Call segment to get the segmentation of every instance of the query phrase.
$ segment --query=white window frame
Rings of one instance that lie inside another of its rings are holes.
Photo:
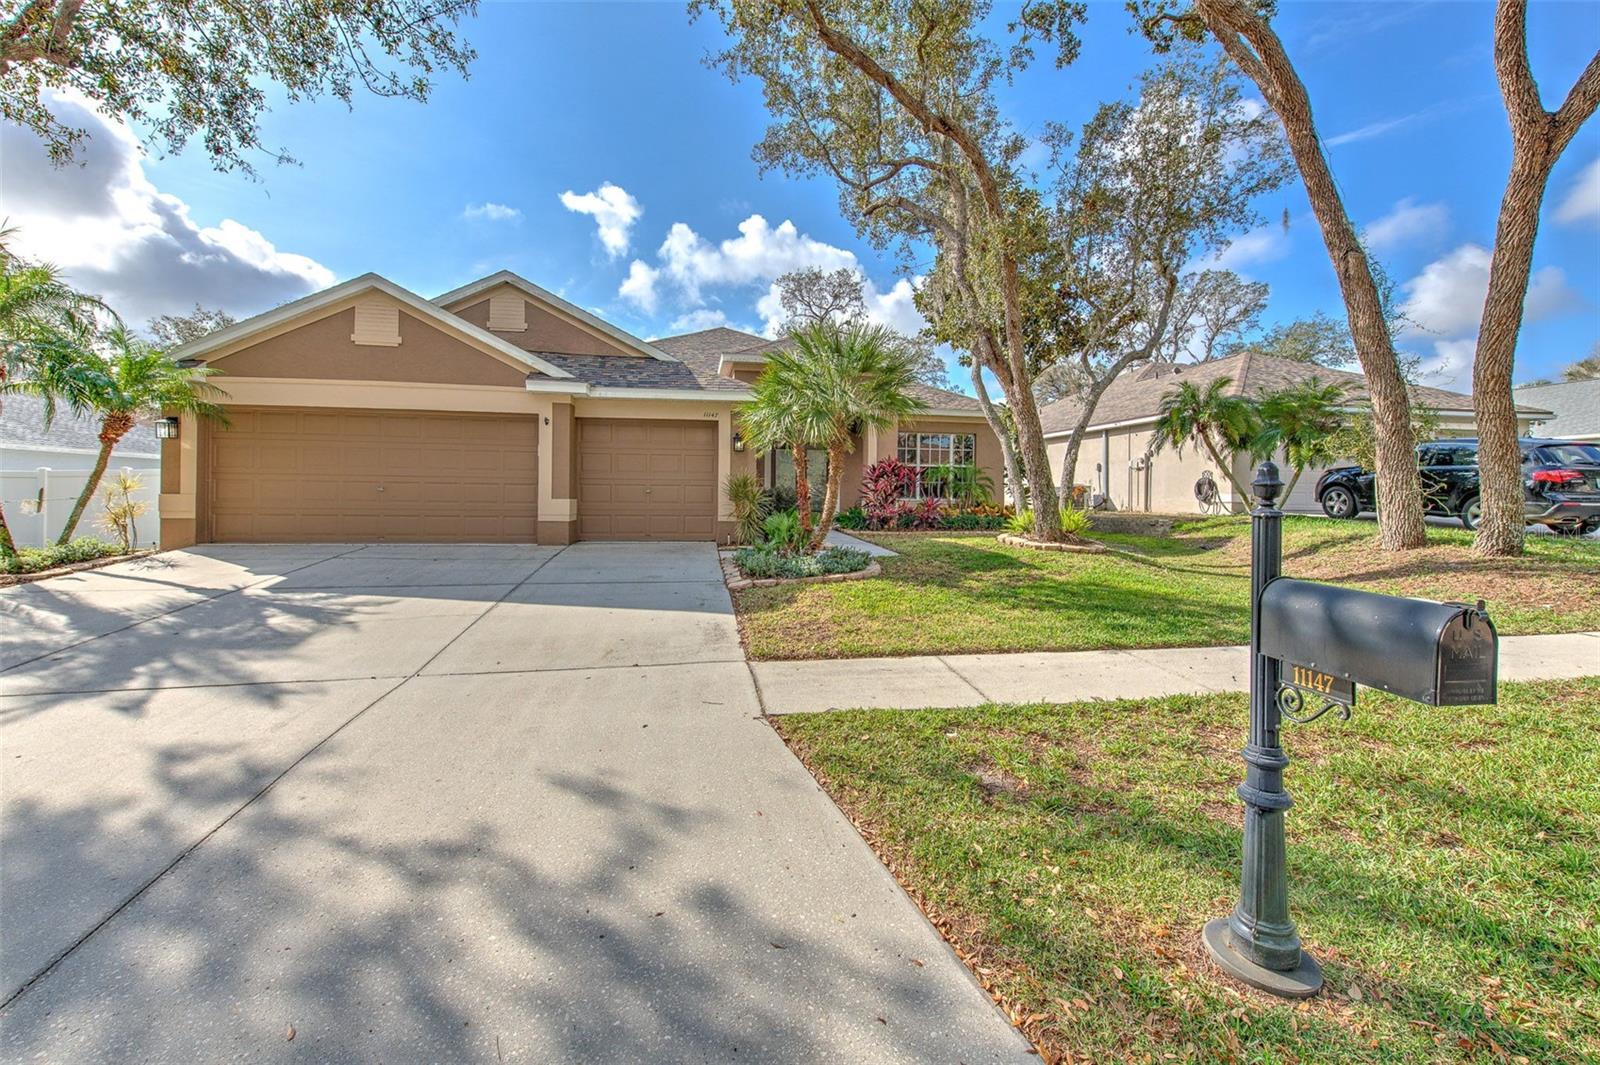
[[[924,499],[924,470],[949,465],[975,465],[977,460],[976,433],[955,431],[902,431],[897,434],[897,459],[917,471],[917,481],[913,491],[907,498]],[[959,461],[955,458],[958,437],[968,441],[966,459]],[[942,447],[944,458],[936,457]],[[936,438],[944,438],[945,444],[939,444]],[[942,500],[949,497],[937,496]]]

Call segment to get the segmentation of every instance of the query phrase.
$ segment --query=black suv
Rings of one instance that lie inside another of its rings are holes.
[[[1600,445],[1548,439],[1523,439],[1518,442],[1522,452],[1527,520],[1566,534],[1584,534],[1600,529]],[[1481,511],[1476,439],[1446,439],[1418,445],[1418,457],[1427,513],[1458,517],[1467,529],[1476,529]],[[1335,518],[1354,518],[1361,512],[1375,509],[1373,473],[1353,465],[1331,468],[1316,482],[1315,497],[1326,515]]]

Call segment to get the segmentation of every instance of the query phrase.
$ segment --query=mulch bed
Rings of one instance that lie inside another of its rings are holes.
[[[997,540],[1004,545],[1035,550],[1094,554],[1105,553],[1108,549],[1103,543],[1086,540],[1060,541],[1041,541],[1028,537],[1007,533],[998,535]]]

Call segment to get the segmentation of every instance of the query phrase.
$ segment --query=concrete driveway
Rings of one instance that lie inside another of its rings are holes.
[[[0,979],[0,1056],[6,1060],[625,1061],[1030,1061],[1027,1048],[762,718],[711,545],[580,544],[570,548],[378,545],[210,547],[0,591]]]

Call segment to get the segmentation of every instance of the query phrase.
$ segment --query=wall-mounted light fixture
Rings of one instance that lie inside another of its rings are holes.
[[[155,425],[156,438],[161,439],[178,439],[180,422],[178,417],[164,417],[156,420]]]
[[[732,437],[732,447],[735,452],[743,452],[745,449],[745,444],[741,432],[735,431]]]

